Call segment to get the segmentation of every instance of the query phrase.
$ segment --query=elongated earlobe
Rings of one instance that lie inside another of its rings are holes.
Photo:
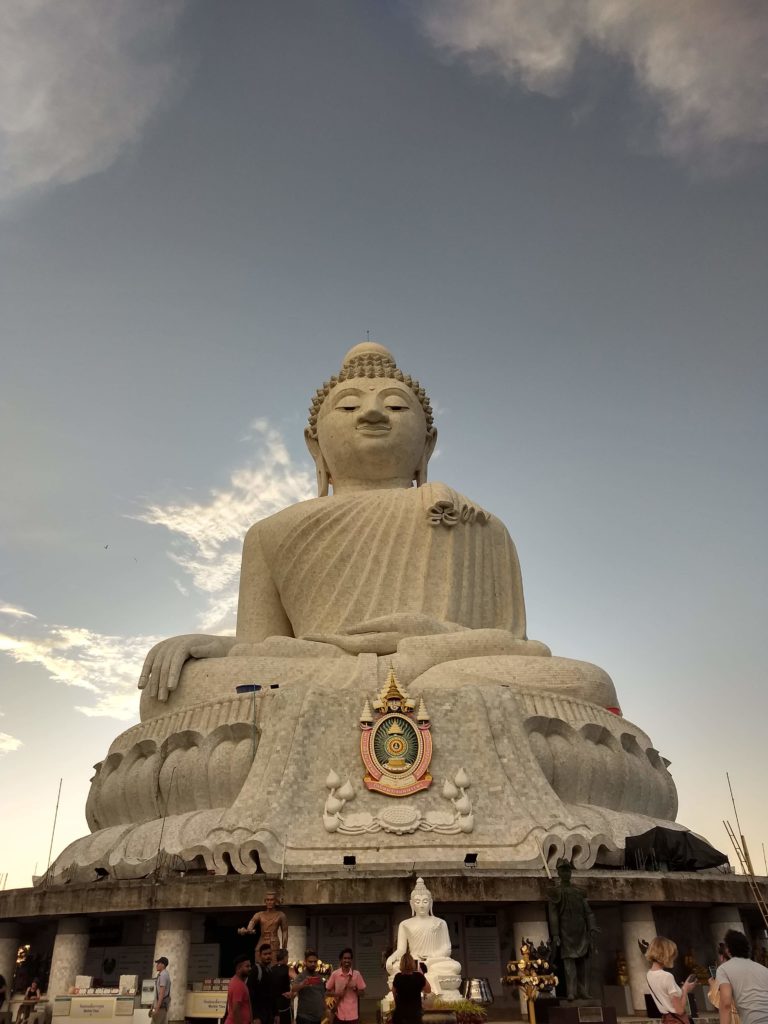
[[[312,433],[309,428],[305,428],[305,441],[316,468],[316,474],[318,497],[328,496],[330,483],[330,474],[316,437]]]
[[[318,497],[328,496],[330,480],[328,469],[321,454],[316,461],[316,473]]]
[[[428,462],[435,448],[437,439],[437,431],[435,427],[428,429],[427,438],[422,456],[415,470],[414,479],[417,487],[422,486],[427,482],[428,476]]]

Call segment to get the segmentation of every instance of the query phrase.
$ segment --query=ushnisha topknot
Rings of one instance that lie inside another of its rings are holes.
[[[430,402],[424,388],[411,376],[403,373],[396,365],[394,358],[387,348],[375,342],[368,341],[359,344],[350,349],[344,358],[340,373],[331,377],[314,395],[309,411],[309,431],[312,438],[317,438],[317,421],[320,408],[332,389],[344,380],[358,378],[391,378],[402,382],[412,391],[422,406],[425,415],[427,431],[433,426],[433,414]]]

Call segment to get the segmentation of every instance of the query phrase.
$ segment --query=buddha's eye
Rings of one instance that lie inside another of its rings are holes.
[[[400,400],[392,400],[388,400],[385,405],[388,410],[397,411],[408,410],[408,404]]]
[[[357,410],[359,407],[359,402],[353,399],[347,399],[340,402],[336,405],[336,408],[346,412],[351,412]]]

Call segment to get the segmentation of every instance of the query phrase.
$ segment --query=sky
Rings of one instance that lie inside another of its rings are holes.
[[[505,520],[523,565],[529,633],[560,655],[595,662],[612,675],[624,711],[670,760],[680,799],[679,820],[731,854],[722,819],[734,820],[725,774],[729,772],[756,867],[768,842],[766,719],[768,360],[766,352],[768,147],[768,8],[759,0],[269,0],[216,4],[202,0],[6,0],[0,13],[0,306],[2,310],[0,574],[0,885],[25,886],[47,866],[59,779],[63,780],[52,855],[86,831],[84,808],[90,776],[115,736],[138,720],[137,674],[155,640],[183,633],[232,631],[242,537],[251,523],[313,493],[314,472],[302,440],[309,398],[367,331],[429,390],[440,435],[429,476],[451,484]]]

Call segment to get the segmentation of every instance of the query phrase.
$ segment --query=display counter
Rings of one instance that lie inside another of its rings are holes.
[[[135,996],[123,995],[102,996],[72,995],[70,996],[57,996],[54,1001],[52,1017],[57,1018],[67,1017],[72,1024],[93,1020],[101,1021],[116,1018],[134,1017],[137,1011]]]

